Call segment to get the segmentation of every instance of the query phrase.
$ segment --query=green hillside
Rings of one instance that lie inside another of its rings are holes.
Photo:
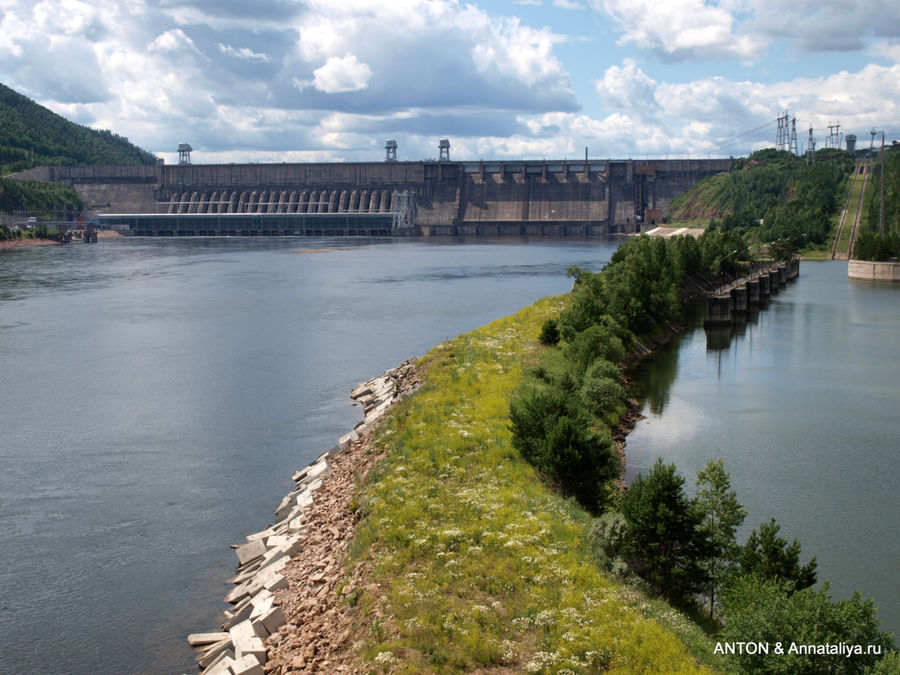
[[[881,235],[881,162],[876,160],[873,164],[873,170],[866,187],[863,206],[863,216],[855,250],[855,258],[865,260],[885,261],[894,258],[900,258],[900,148],[891,148],[886,150],[884,160],[885,175],[884,190],[884,235]]]
[[[0,83],[0,173],[7,174],[42,165],[151,165],[157,162],[152,154],[133,145],[125,138],[106,130],[99,131],[71,122]]]
[[[765,149],[737,161],[730,173],[706,178],[675,199],[667,214],[669,221],[708,223],[711,228],[737,232],[756,244],[782,240],[792,250],[824,247],[829,241],[846,192],[846,181],[854,166],[853,160],[843,152],[831,149],[817,151],[815,164],[807,165],[805,158],[795,156],[789,152]]]

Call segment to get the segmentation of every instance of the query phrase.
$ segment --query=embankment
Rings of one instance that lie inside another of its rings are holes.
[[[874,281],[900,282],[900,263],[896,262],[877,262],[858,260],[850,260],[848,266],[848,276],[850,279]]]
[[[213,672],[282,672],[365,672],[381,670],[424,673],[493,668],[514,672],[627,668],[671,672],[703,672],[683,642],[703,643],[702,632],[677,612],[603,576],[592,559],[588,534],[592,522],[588,514],[547,487],[512,447],[508,423],[509,396],[543,347],[535,340],[543,321],[561,310],[564,298],[548,298],[480,329],[440,345],[419,361],[411,380],[423,379],[422,388],[372,427],[375,415],[386,413],[395,396],[375,395],[358,439],[345,437],[346,448],[318,460],[310,471],[298,474],[298,487],[279,508],[274,526],[251,536],[238,551],[242,564],[230,599],[236,603],[220,633],[193,639],[208,642],[200,663]],[[280,579],[264,571],[276,567]],[[691,650],[712,653],[702,645]]]
[[[217,674],[240,673],[246,675],[273,671],[334,670],[339,666],[334,657],[323,658],[323,654],[334,654],[346,640],[346,618],[341,616],[336,586],[344,571],[344,555],[359,516],[351,506],[355,481],[366,475],[378,457],[371,446],[372,428],[394,404],[417,390],[420,381],[412,359],[363,384],[352,392],[351,397],[362,405],[365,418],[335,446],[293,476],[297,488],[285,496],[275,513],[274,523],[265,530],[248,535],[245,542],[235,547],[239,565],[232,581],[236,586],[224,600],[234,606],[225,613],[225,620],[216,631],[190,634],[187,641],[197,649],[197,663],[204,673]]]

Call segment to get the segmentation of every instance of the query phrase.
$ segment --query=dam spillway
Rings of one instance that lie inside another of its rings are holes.
[[[397,232],[397,213],[405,213],[407,231],[429,235],[585,235],[640,232],[643,226],[657,225],[676,196],[704,177],[730,170],[732,160],[589,160],[492,161],[441,161],[340,163],[181,165],[84,167],[41,167],[13,176],[18,179],[52,180],[72,186],[101,223],[128,225],[134,233],[153,235],[244,234],[369,233]]]

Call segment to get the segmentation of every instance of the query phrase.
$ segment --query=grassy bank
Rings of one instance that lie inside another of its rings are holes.
[[[508,317],[438,346],[421,360],[426,374],[423,389],[396,409],[389,423],[380,429],[376,443],[389,451],[386,459],[360,490],[357,506],[365,514],[352,549],[352,565],[364,568],[367,582],[345,594],[346,600],[360,608],[362,642],[355,646],[374,670],[415,673],[494,669],[498,672],[705,672],[694,656],[708,659],[713,647],[696,626],[667,606],[601,575],[591,555],[588,532],[592,519],[573,502],[551,491],[512,446],[508,414],[510,397],[542,350],[537,338],[544,320],[558,314],[566,298],[547,298]]]

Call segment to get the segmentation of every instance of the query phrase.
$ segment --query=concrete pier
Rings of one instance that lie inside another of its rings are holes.
[[[767,299],[785,285],[788,278],[796,278],[799,274],[799,260],[795,259],[789,262],[754,263],[752,267],[756,272],[720,288],[707,296],[707,311],[704,323],[709,326],[722,326],[729,325],[738,320],[744,321],[751,308],[755,310],[766,303]]]
[[[732,306],[732,312],[734,313],[745,314],[748,309],[748,290],[746,285],[737,287],[731,290]]]
[[[723,325],[730,324],[732,320],[732,314],[733,300],[730,293],[726,295],[711,295],[707,297],[707,312],[705,320],[705,324],[716,325]]]
[[[748,305],[757,305],[760,301],[760,283],[758,279],[751,279],[747,281],[746,285],[748,293]]]

